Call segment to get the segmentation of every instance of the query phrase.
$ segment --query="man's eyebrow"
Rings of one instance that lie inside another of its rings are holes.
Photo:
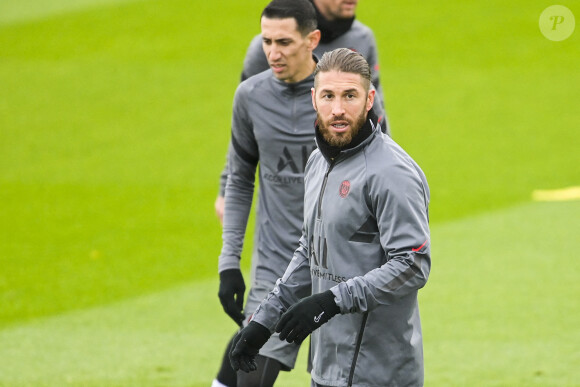
[[[342,90],[341,93],[344,94],[355,93],[359,93],[359,90],[355,88],[349,88],[351,89]],[[334,94],[335,92],[334,90],[328,89],[320,89],[320,92],[323,93],[330,93]]]
[[[285,38],[271,39],[273,38],[263,36],[262,39],[263,40],[273,41],[278,43],[283,42],[290,42],[294,40],[291,38]]]

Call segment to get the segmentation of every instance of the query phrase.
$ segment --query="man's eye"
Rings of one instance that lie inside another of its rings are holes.
[[[263,44],[270,45],[271,43],[271,41],[269,40],[264,39],[263,42]]]
[[[355,97],[355,95],[353,94],[347,94],[347,99],[354,99]]]

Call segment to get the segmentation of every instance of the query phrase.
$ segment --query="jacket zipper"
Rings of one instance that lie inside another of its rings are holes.
[[[353,359],[351,366],[348,382],[348,387],[351,387],[353,381],[356,364],[360,350],[360,349],[362,342],[363,334],[365,329],[366,323],[368,316],[368,312],[364,312],[363,318],[357,339],[357,341],[354,354]]]
[[[330,173],[333,168],[334,164],[334,160],[333,160],[330,165],[325,174],[322,185],[319,195],[318,200],[318,208],[317,218],[320,219],[321,217],[321,212],[322,200],[325,190],[329,173]]]

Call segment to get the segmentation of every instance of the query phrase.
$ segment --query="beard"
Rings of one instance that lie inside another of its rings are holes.
[[[367,112],[364,107],[360,114],[356,117],[354,121],[346,119],[345,115],[337,116],[333,116],[331,120],[325,121],[317,111],[317,115],[319,130],[325,141],[332,146],[341,148],[351,143],[365,123],[367,116]],[[342,133],[336,133],[330,129],[331,123],[338,120],[343,121],[347,121],[351,129]]]

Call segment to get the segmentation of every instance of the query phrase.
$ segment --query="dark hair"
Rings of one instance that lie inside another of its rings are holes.
[[[339,48],[325,53],[317,64],[314,73],[315,80],[314,83],[316,88],[317,82],[317,75],[321,72],[337,71],[358,74],[363,78],[365,90],[369,91],[371,80],[371,72],[369,64],[361,54],[350,49],[344,48]]]
[[[296,20],[297,26],[297,30],[304,36],[305,36],[317,28],[317,21],[315,8],[309,0],[272,0],[262,12],[261,17],[265,17],[271,19],[279,19],[292,18]]]

